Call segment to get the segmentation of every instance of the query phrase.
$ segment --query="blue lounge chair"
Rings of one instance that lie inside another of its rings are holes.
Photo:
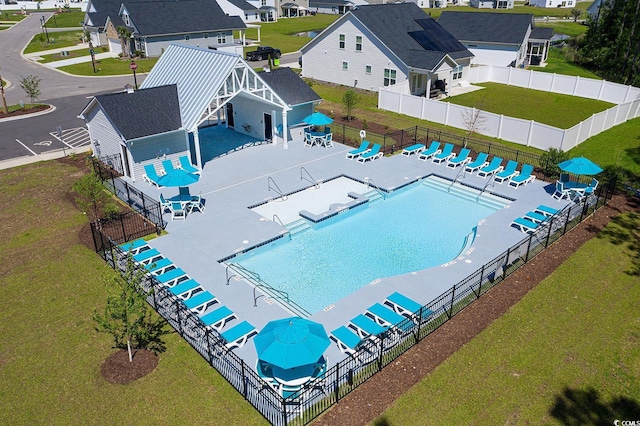
[[[493,157],[490,163],[486,166],[478,170],[477,176],[484,178],[490,175],[496,174],[502,170],[502,166],[500,165],[503,159],[500,157]]]
[[[147,242],[141,239],[136,240],[119,245],[119,247],[123,252],[128,254],[135,255],[142,251],[149,250],[150,248],[147,243]]]
[[[157,182],[160,178],[153,164],[148,164],[144,166],[145,174],[143,177],[144,180],[157,187],[158,187],[162,186]]]
[[[425,161],[428,159],[441,152],[440,147],[440,142],[436,141],[432,141],[429,147],[429,148],[424,151],[421,152],[418,157],[419,159]]]
[[[523,184],[525,185],[535,180],[535,175],[532,174],[534,169],[532,165],[528,164],[524,164],[520,172],[515,176],[511,178],[509,182],[509,186],[518,187]]]
[[[180,156],[179,159],[179,164],[180,168],[189,173],[196,174],[200,174],[201,170],[193,166],[187,156]]]
[[[403,149],[402,154],[403,155],[408,156],[421,153],[427,147],[423,144],[418,144],[420,143],[409,146]]]
[[[530,211],[524,215],[524,218],[538,224],[540,224],[547,221],[551,219],[551,217],[534,211]]]
[[[362,154],[369,151],[369,146],[370,142],[366,140],[363,140],[359,148],[356,149],[348,152],[346,155],[347,160],[348,159],[353,159],[358,157]]]
[[[422,316],[424,320],[434,314],[429,308],[423,308],[421,304],[406,296],[398,292],[395,292],[386,298],[384,304],[389,306],[397,313],[409,318],[415,318],[422,308]]]
[[[501,171],[497,173],[494,178],[498,183],[502,184],[504,181],[509,179],[516,175],[517,171],[518,162],[513,160],[509,160],[505,168]]]
[[[561,211],[545,205],[538,205],[534,211],[542,214],[548,216],[553,216],[559,213]]]
[[[164,273],[156,276],[156,279],[162,284],[168,287],[172,287],[175,286],[181,282],[189,279],[188,275],[180,268],[175,268]]]
[[[248,339],[258,334],[258,333],[254,326],[246,321],[242,321],[242,322],[227,330],[221,333],[221,337],[224,341],[225,345],[228,350],[232,349],[236,347],[240,348],[240,347],[244,346]]]
[[[192,279],[188,279],[170,288],[171,292],[182,299],[187,299],[191,298],[195,294],[204,291],[200,285],[196,280]]]
[[[463,165],[471,161],[471,158],[469,157],[470,151],[468,148],[462,148],[458,154],[454,157],[448,160],[447,165],[447,167],[454,168],[455,168],[460,165]]]
[[[375,321],[382,326],[385,327],[397,326],[399,324],[405,322],[407,318],[386,307],[379,303],[376,303],[367,309],[366,315],[370,316]],[[412,326],[414,325],[413,322],[407,322]]]
[[[167,159],[165,160],[163,160],[162,163],[165,173],[168,174],[175,170],[175,169],[171,160]]]
[[[532,233],[536,231],[540,226],[540,225],[530,220],[524,218],[518,217],[512,222],[512,226],[518,229],[524,233]]]
[[[376,341],[377,336],[387,331],[389,327],[386,326],[382,326],[363,314],[360,314],[351,320],[349,326],[355,331],[357,335],[364,339],[365,338],[370,338]]]
[[[432,162],[438,164],[448,160],[454,156],[455,155],[453,152],[454,145],[450,143],[446,143],[441,152],[433,156]]]
[[[223,328],[226,323],[232,319],[236,318],[235,314],[226,306],[222,306],[217,309],[202,316],[200,318],[206,327],[210,327],[220,332]]]
[[[363,339],[348,328],[344,326],[340,326],[338,329],[334,330],[330,333],[330,339],[334,341],[337,345],[341,352],[354,356],[357,352],[359,348],[363,341]]]
[[[212,294],[208,291],[205,290],[183,301],[187,309],[200,315],[201,315],[211,306],[212,306],[218,302],[217,298]]]
[[[159,260],[163,257],[160,252],[156,249],[149,249],[151,250],[146,250],[139,253],[133,256],[132,259],[137,263],[144,265],[152,263],[155,261]]]
[[[486,166],[489,164],[487,160],[489,154],[482,152],[480,153],[479,153],[475,160],[465,166],[465,171],[468,172],[472,173],[477,170]]]
[[[155,262],[148,264],[144,265],[145,269],[149,272],[155,275],[159,275],[164,273],[171,269],[175,269],[176,267],[170,259],[164,257]]]
[[[357,159],[358,162],[364,163],[368,161],[372,161],[380,158],[384,155],[382,154],[384,153],[380,152],[381,146],[380,144],[374,144],[370,150],[360,155]]]

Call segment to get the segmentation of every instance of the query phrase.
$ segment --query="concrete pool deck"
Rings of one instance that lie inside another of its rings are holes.
[[[312,186],[309,176],[315,181],[330,179],[343,175],[390,190],[432,174],[453,179],[460,170],[420,160],[415,156],[395,155],[364,164],[345,158],[346,152],[355,149],[335,142],[333,148],[305,147],[301,135],[295,134],[287,149],[280,144],[265,144],[252,146],[212,160],[205,164],[200,181],[190,186],[191,194],[201,193],[206,205],[204,213],[191,213],[185,221],[171,221],[169,214],[165,215],[167,234],[150,241],[149,245],[157,249],[213,294],[236,314],[238,319],[227,326],[229,328],[240,321],[247,320],[259,330],[269,321],[290,316],[291,313],[269,298],[259,296],[254,308],[254,286],[232,275],[227,286],[227,269],[219,260],[287,233],[286,228],[248,208],[280,195],[270,189],[269,178],[276,184],[282,194],[288,194]],[[510,225],[513,220],[542,204],[560,209],[568,203],[552,199],[553,184],[536,180],[527,185],[516,188],[497,183],[487,188],[488,192],[513,200],[511,204],[487,217],[478,224],[476,237],[471,249],[444,265],[392,277],[381,277],[333,304],[332,308],[311,314],[310,319],[322,323],[328,333],[361,313],[376,302],[381,302],[393,292],[398,291],[422,304],[428,303],[527,236]],[[158,199],[161,192],[166,198],[177,194],[177,188],[155,188],[141,180],[132,184],[154,198]],[[249,365],[255,365],[257,355],[253,344],[250,340],[245,346],[234,350]],[[488,180],[468,175],[458,180],[466,185],[481,189]],[[333,343],[325,353],[332,365],[345,357]]]

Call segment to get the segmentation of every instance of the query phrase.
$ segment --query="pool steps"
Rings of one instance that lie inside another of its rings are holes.
[[[289,235],[292,236],[309,230],[312,228],[310,223],[305,219],[301,218],[301,219],[295,221],[288,224],[287,227],[289,231]]]
[[[485,192],[478,198],[480,190],[466,186],[456,182],[452,186],[450,180],[432,176],[423,180],[422,179],[422,184],[435,189],[453,194],[459,197],[470,201],[477,202],[484,206],[495,209],[501,209],[511,202],[507,199]]]

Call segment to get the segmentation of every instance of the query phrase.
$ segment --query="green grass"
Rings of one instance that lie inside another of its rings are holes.
[[[565,129],[572,127],[593,114],[613,107],[613,104],[595,100],[505,85],[494,83],[482,83],[477,85],[487,88],[465,94],[452,97],[447,99],[450,103],[481,109],[493,113],[530,120]]]
[[[167,338],[167,351],[161,355],[157,369],[147,376],[128,385],[110,385],[100,375],[100,364],[112,351],[112,338],[95,332],[91,316],[95,309],[102,309],[106,300],[106,291],[101,276],[113,272],[95,253],[77,242],[77,236],[87,219],[66,200],[69,188],[81,174],[74,167],[51,161],[0,171],[0,189],[4,195],[3,207],[0,212],[0,261],[3,266],[0,270],[0,364],[1,424],[131,424],[134,419],[144,424],[227,424],[232,425],[267,424],[261,415],[177,334]]]
[[[52,62],[56,61],[69,59],[71,58],[88,56],[88,49],[84,49],[80,50],[72,50],[68,51],[69,55],[63,57],[61,53],[57,53],[46,55],[41,56],[42,60],[38,62],[45,63]],[[107,46],[101,46],[94,48],[95,54],[99,53],[108,52],[109,50]]]
[[[3,11],[0,15],[0,21],[6,21],[17,22],[21,21],[27,17],[27,15],[23,15],[18,12],[20,11]]]
[[[556,48],[552,48],[549,53],[546,67],[529,66],[528,69],[541,72],[562,74],[567,75],[578,76],[586,78],[591,78],[601,80],[602,78],[590,71],[574,63],[567,61],[562,50]]]
[[[114,58],[108,58],[96,61],[96,73],[93,72],[92,62],[80,63],[62,67],[58,69],[76,75],[97,76],[104,75],[119,75],[132,74],[132,79],[131,84],[133,84],[133,74],[129,67],[130,62]],[[139,74],[148,73],[158,60],[160,58],[144,58],[135,61],[138,66],[136,73]]]
[[[542,28],[553,28],[555,34],[563,34],[572,37],[576,37],[587,32],[588,26],[581,23],[576,23],[572,21],[551,21],[549,22],[536,22],[535,26]]]
[[[604,405],[611,407],[611,401],[619,397],[626,397],[638,403],[640,392],[640,323],[636,303],[640,295],[637,276],[627,274],[631,264],[630,251],[622,244],[617,244],[606,238],[595,238],[588,242],[574,255],[505,314],[398,399],[373,424],[399,425],[450,424],[612,424],[614,419],[628,418],[618,411],[613,417],[592,417],[588,423],[560,421],[550,414],[557,398],[567,388],[579,391],[595,389]],[[628,235],[629,224],[640,226],[640,216],[626,215],[627,224],[610,224],[607,229],[610,233]],[[576,407],[576,411],[586,419],[599,408],[593,403]]]
[[[47,28],[65,28],[82,27],[84,19],[85,13],[79,10],[71,10],[71,11],[59,13],[54,14],[46,23]]]
[[[82,31],[65,31],[61,32],[49,32],[49,39],[50,43],[47,43],[47,36],[43,33],[37,33],[26,47],[24,51],[25,54],[72,46],[79,44],[82,40]]]
[[[515,5],[513,9],[479,9],[467,6],[448,6],[444,8],[424,9],[426,13],[430,14],[435,20],[445,11],[458,11],[484,13],[530,14],[532,14],[536,17],[545,17],[547,16],[555,18],[571,18],[567,21],[573,22],[573,17],[571,14],[571,8],[550,8],[532,7],[520,5]],[[576,7],[584,12],[579,19],[584,19],[586,16],[586,11],[592,2],[586,1],[576,3]]]

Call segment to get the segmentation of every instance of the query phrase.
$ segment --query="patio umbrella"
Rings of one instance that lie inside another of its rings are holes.
[[[185,171],[181,169],[173,169],[166,174],[162,176],[158,179],[158,184],[162,186],[169,187],[174,187],[187,186],[196,182],[199,180],[199,176]]]
[[[298,317],[292,317],[269,322],[253,340],[260,360],[284,369],[288,369],[316,363],[330,344],[330,341],[324,328],[321,324]]]
[[[314,113],[304,118],[302,121],[312,126],[319,126],[331,124],[334,120],[320,112],[314,112]]]
[[[558,165],[563,171],[577,175],[594,175],[599,173],[603,171],[601,167],[584,157],[578,157],[563,162]]]

